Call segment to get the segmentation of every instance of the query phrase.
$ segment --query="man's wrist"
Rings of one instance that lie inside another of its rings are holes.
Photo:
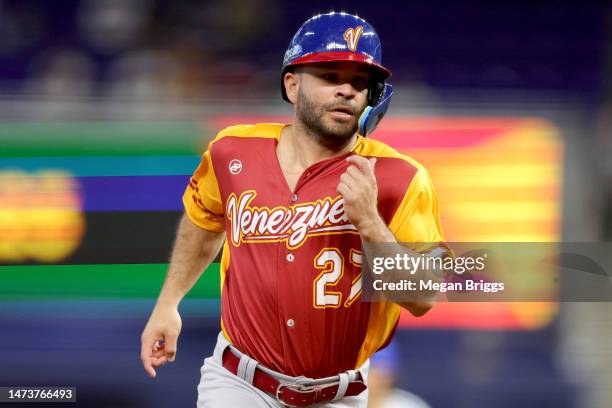
[[[183,296],[175,293],[171,293],[162,291],[157,301],[156,308],[178,308]]]
[[[395,239],[382,219],[377,213],[376,215],[369,218],[357,227],[361,237],[364,242],[393,242]]]

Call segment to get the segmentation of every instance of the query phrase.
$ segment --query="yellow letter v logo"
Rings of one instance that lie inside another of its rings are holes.
[[[363,27],[362,26],[358,26],[355,28],[348,28],[344,33],[343,37],[347,43],[348,47],[351,51],[355,51],[357,49],[357,45],[361,35],[363,31]]]

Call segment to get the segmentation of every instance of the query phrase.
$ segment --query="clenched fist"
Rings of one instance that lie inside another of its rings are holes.
[[[377,200],[378,192],[377,183],[374,172],[376,158],[367,159],[364,157],[356,155],[351,155],[346,160],[350,164],[347,169],[340,177],[340,181],[337,187],[337,192],[342,195],[344,202],[344,209],[349,220],[358,230],[362,230],[366,226],[378,220],[379,216],[377,206]]]

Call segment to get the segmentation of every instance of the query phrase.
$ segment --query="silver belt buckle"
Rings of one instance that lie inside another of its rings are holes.
[[[280,393],[282,388],[289,388],[299,393],[308,393],[316,390],[317,386],[315,385],[305,385],[299,384],[295,385],[279,382],[275,394],[275,399],[280,403],[288,407],[299,407],[303,405],[293,405],[280,398]]]
[[[297,377],[295,380],[295,385],[292,387],[300,389],[301,390],[307,391],[314,390],[316,384],[314,379],[306,377]]]

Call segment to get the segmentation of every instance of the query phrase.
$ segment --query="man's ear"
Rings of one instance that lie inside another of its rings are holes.
[[[297,100],[298,91],[300,79],[299,74],[293,71],[289,71],[285,73],[283,79],[286,93],[289,100],[292,104],[295,104]]]

